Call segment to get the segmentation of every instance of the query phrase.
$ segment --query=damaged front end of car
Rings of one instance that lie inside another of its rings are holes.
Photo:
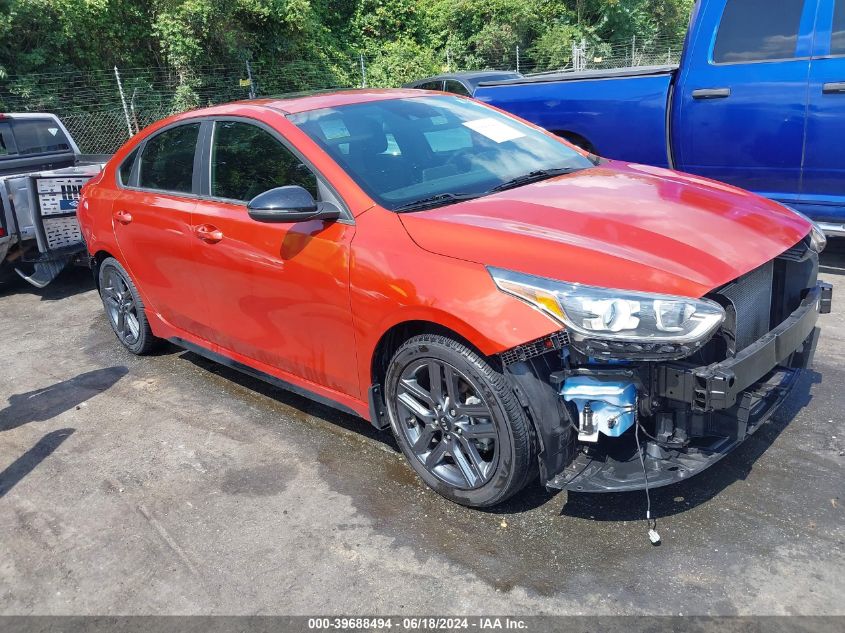
[[[818,338],[817,317],[830,311],[832,287],[817,280],[818,255],[809,236],[782,254],[699,299],[643,294],[564,283],[496,269],[489,270],[499,288],[544,311],[565,326],[559,333],[501,353],[501,360],[535,423],[540,449],[540,472],[546,487],[587,492],[618,492],[666,485],[694,476],[726,455],[772,415],[795,383],[800,370],[810,365]]]

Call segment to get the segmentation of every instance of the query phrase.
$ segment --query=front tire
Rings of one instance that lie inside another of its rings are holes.
[[[401,449],[412,467],[427,485],[446,498],[463,505],[480,508],[496,505],[521,490],[530,479],[534,454],[529,421],[512,388],[502,374],[491,366],[484,358],[464,344],[443,336],[427,334],[414,337],[403,344],[395,354],[388,367],[385,392],[391,428]]]
[[[125,348],[136,355],[143,355],[153,351],[162,341],[153,335],[146,316],[143,302],[137,289],[128,273],[116,259],[110,257],[103,260],[99,268],[98,278],[100,294],[108,320],[117,337]]]

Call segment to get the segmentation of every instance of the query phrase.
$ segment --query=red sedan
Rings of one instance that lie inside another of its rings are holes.
[[[824,238],[807,219],[781,205],[728,186],[672,171],[599,159],[526,122],[466,98],[439,93],[399,90],[350,92],[237,103],[180,114],[153,125],[128,142],[84,191],[79,216],[105,310],[118,339],[132,353],[145,354],[163,339],[367,419],[378,428],[390,427],[413,469],[436,491],[459,503],[479,507],[497,504],[538,478],[549,487],[588,491],[630,490],[673,483],[711,466],[769,417],[813,354],[818,314],[829,311],[832,291],[815,279]]]

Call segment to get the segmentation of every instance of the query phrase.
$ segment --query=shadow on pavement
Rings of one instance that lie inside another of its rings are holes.
[[[8,406],[0,411],[0,431],[7,431],[31,422],[46,421],[108,389],[129,372],[125,366],[115,366],[86,372],[71,379],[54,384],[47,387],[9,397]]]
[[[804,370],[792,392],[772,417],[733,451],[711,467],[691,479],[672,485],[651,490],[652,515],[658,518],[682,513],[710,500],[732,484],[747,477],[756,461],[772,444],[800,410],[807,406],[811,399],[810,386],[821,382],[821,374],[811,370]],[[254,392],[282,403],[302,413],[319,418],[342,428],[380,442],[398,452],[400,451],[390,431],[380,432],[360,418],[344,413],[185,350],[180,357],[195,365]],[[641,491],[634,492],[594,494],[570,492],[560,515],[604,521],[627,521],[643,519],[645,511],[645,494]],[[516,514],[530,511],[548,503],[559,491],[547,491],[537,479],[512,498],[492,508],[479,510],[493,514]]]
[[[95,289],[96,287],[91,271],[87,268],[76,266],[70,266],[61,272],[55,280],[45,287],[40,289],[31,285],[13,272],[0,287],[0,295],[30,294],[39,295],[41,301],[55,301],[60,300]]]
[[[362,418],[346,413],[248,375],[240,371],[226,366],[189,351],[182,350],[181,358],[204,370],[212,373],[261,395],[275,400],[296,410],[301,413],[322,419],[344,429],[352,431],[370,439],[378,441],[391,447],[398,452],[399,450],[390,431],[380,432]]]
[[[56,450],[76,429],[66,428],[51,432],[45,435],[30,449],[22,455],[0,473],[0,498],[6,495],[10,490]]]

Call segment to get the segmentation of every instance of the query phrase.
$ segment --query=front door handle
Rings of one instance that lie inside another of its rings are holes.
[[[122,224],[127,225],[131,223],[133,219],[132,215],[128,212],[123,210],[119,210],[114,213],[113,216],[116,221]]]
[[[204,224],[196,227],[195,232],[198,238],[207,243],[216,243],[221,241],[224,237],[223,232],[213,225],[208,224]]]
[[[697,100],[705,100],[726,98],[731,96],[731,88],[712,88],[710,89],[698,89],[692,91],[692,97]]]
[[[840,82],[831,82],[823,84],[823,94],[845,94],[845,80]]]

